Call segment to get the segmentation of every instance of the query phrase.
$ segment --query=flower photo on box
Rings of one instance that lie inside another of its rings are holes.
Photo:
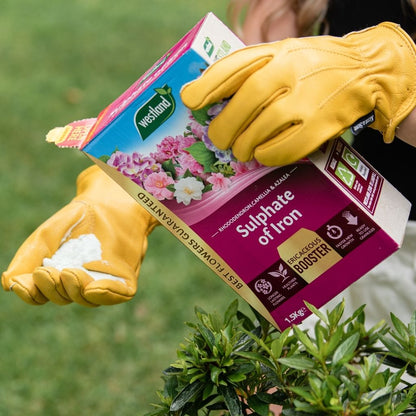
[[[187,206],[193,201],[202,200],[204,193],[211,191],[223,191],[231,187],[232,179],[236,177],[261,166],[257,161],[243,162],[238,162],[230,150],[221,150],[215,147],[209,138],[207,133],[210,122],[222,109],[226,105],[226,101],[221,103],[208,106],[200,110],[194,111],[188,110],[188,116],[189,120],[182,135],[166,136],[156,145],[156,149],[148,155],[143,155],[138,152],[124,153],[117,149],[104,161],[161,201],[168,201],[173,200],[180,204]]]

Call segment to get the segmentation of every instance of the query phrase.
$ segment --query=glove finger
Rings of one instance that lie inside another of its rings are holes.
[[[48,300],[39,290],[34,283],[32,274],[23,274],[25,275],[14,276],[9,283],[9,289],[19,296],[22,300],[29,304],[34,305],[42,305],[48,302]]]
[[[344,131],[335,129],[334,126],[323,123],[315,128],[309,128],[304,124],[300,123],[289,126],[277,136],[271,138],[262,144],[258,145],[254,150],[254,156],[257,161],[267,166],[287,165],[298,161],[318,149],[323,143],[332,138],[340,136]]]
[[[263,45],[260,54],[258,46],[246,47],[231,54],[221,59],[205,70],[201,77],[196,80],[185,85],[181,91],[181,97],[184,104],[191,109],[198,109],[203,107],[208,104],[218,102],[225,98],[229,97],[235,93],[249,76],[265,65],[272,59],[272,53],[268,54],[268,48]]]
[[[84,292],[84,296],[89,302],[94,303],[100,305],[112,305],[122,303],[131,300],[135,294],[136,291],[129,287],[125,283],[118,281],[110,280],[102,279],[104,280],[95,281],[91,283],[85,288]]]
[[[354,122],[358,110],[353,106],[346,112],[339,114],[338,109],[343,108],[341,102],[335,103],[333,111],[329,111],[325,108],[321,108],[318,104],[308,102],[315,110],[311,116],[307,116],[311,112],[303,109],[301,103],[296,104],[296,96],[291,96],[274,102],[262,112],[234,143],[233,152],[238,159],[254,157],[261,163],[267,166],[286,165],[297,161],[313,152],[326,141],[339,136]]]
[[[267,166],[274,166],[294,162],[307,155],[308,151],[315,148],[315,144],[303,139],[299,134],[295,135],[296,131],[302,128],[303,121],[298,110],[299,106],[293,106],[289,97],[284,99],[275,101],[261,111],[256,118],[236,139],[232,147],[233,153],[238,160],[245,162],[251,160],[256,154],[256,159],[264,165],[264,159],[269,158]],[[285,153],[279,153],[279,146],[284,140],[288,140],[286,151]],[[261,155],[263,162],[257,159]],[[265,154],[268,151],[273,153],[269,155]]]
[[[84,265],[88,273],[94,280],[84,290],[84,297],[93,303],[104,305],[109,305],[116,304],[128,301],[135,295],[137,288],[137,274],[123,262],[118,262],[114,260],[111,262],[106,262],[96,261],[90,262]]]
[[[65,290],[69,297],[72,301],[84,306],[93,307],[99,306],[100,305],[89,301],[84,295],[84,291],[88,284],[93,281],[92,277],[85,271],[81,269],[69,268],[62,270],[61,274],[61,278],[62,284]]]
[[[65,290],[62,284],[60,276],[60,271],[54,268],[50,267],[40,267],[35,270],[33,275],[35,284],[43,294],[47,298],[54,303],[60,305],[64,305],[68,304],[72,302]]]
[[[287,95],[290,89],[286,84],[281,84],[281,80],[277,78],[269,68],[265,68],[264,71],[260,70],[249,78],[246,81],[227,104],[216,118],[209,124],[208,135],[214,145],[221,149],[227,149],[231,147],[239,136],[248,129],[250,129],[251,123],[257,122],[257,118],[263,114],[265,109],[269,109],[270,104],[281,99]],[[277,123],[281,124],[278,115],[271,119],[271,124],[269,118],[266,124],[267,131]],[[261,135],[256,139],[261,140],[266,135],[261,129],[255,130]],[[250,160],[252,156],[250,157],[245,157],[244,161]],[[250,134],[248,136],[251,138],[256,135]],[[260,121],[260,125],[265,124]]]

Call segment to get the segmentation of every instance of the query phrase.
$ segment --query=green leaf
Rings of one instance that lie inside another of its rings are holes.
[[[416,337],[416,311],[414,311],[411,316],[411,319],[409,325],[409,331],[411,335],[411,336]]]
[[[239,310],[238,310],[236,315],[238,320],[242,322],[242,327],[248,331],[252,331],[255,327],[255,325],[252,319],[248,316]]]
[[[175,179],[176,179],[177,176],[175,167],[172,160],[170,159],[162,163],[162,167],[165,172],[169,173],[172,178]]]
[[[206,185],[202,190],[202,193],[204,193],[208,192],[212,190],[213,186],[212,184],[210,184]]]
[[[340,379],[344,384],[349,394],[351,400],[357,400],[359,391],[359,386],[353,382],[350,378],[345,376],[346,375],[341,375]]]
[[[211,118],[208,114],[207,112],[212,106],[212,104],[210,104],[198,110],[192,110],[192,115],[197,122],[202,125],[205,126],[207,123]]]
[[[211,383],[207,383],[203,391],[202,398],[204,400],[208,398],[211,394],[214,388],[214,385]]]
[[[170,91],[163,88],[155,88],[154,91],[161,95],[168,95]]]
[[[274,367],[272,363],[268,360],[268,358],[260,354],[255,352],[242,351],[238,351],[234,354],[240,357],[242,357],[255,362],[257,361],[272,369],[274,369]]]
[[[300,370],[310,370],[314,369],[315,365],[315,361],[311,359],[297,355],[299,356],[295,356],[286,358],[282,358],[278,359],[278,362],[288,367]]]
[[[322,321],[328,325],[329,325],[328,317],[317,308],[313,305],[306,301],[304,301],[305,304],[310,311],[314,314]]]
[[[246,375],[240,372],[237,373],[235,373],[228,376],[227,378],[230,382],[234,383],[238,383],[247,379]]]
[[[327,375],[324,380],[323,383],[323,390],[329,392],[330,392],[334,395],[338,395],[337,394],[338,389],[341,382],[338,377],[336,377],[332,375]]]
[[[326,347],[327,343],[326,339],[328,334],[328,331],[322,326],[320,322],[317,322],[314,329],[316,343],[317,347],[321,353],[324,359],[326,355]]]
[[[183,369],[182,368],[178,368],[173,366],[169,366],[169,367],[164,370],[163,369],[163,374],[168,376],[181,374],[183,371]]]
[[[178,411],[184,407],[187,403],[195,397],[201,392],[202,392],[205,386],[205,382],[197,381],[187,385],[174,399],[169,409],[174,412]]]
[[[290,390],[307,401],[307,402],[312,403],[316,402],[316,400],[313,395],[309,392],[309,389],[305,387],[291,387]]]
[[[310,376],[308,380],[309,380],[309,384],[313,392],[314,392],[316,396],[319,396],[321,392],[322,386],[322,382],[318,377],[314,376]]]
[[[196,142],[189,147],[184,149],[189,152],[196,161],[204,167],[204,172],[211,172],[211,166],[215,163],[216,159],[215,153],[208,149],[203,142]]]
[[[390,315],[393,325],[401,339],[407,344],[409,339],[408,329],[404,323],[392,313]]]
[[[301,330],[298,326],[294,325],[293,330],[296,336],[299,340],[305,347],[308,352],[317,358],[321,358],[321,355],[317,348],[307,334]]]
[[[341,318],[344,312],[345,306],[345,302],[344,300],[337,304],[333,310],[329,312],[328,318],[329,322],[329,326],[330,326],[334,328],[338,325]]]
[[[107,162],[110,158],[111,157],[107,155],[103,155],[99,157],[99,160],[105,163],[107,163]]]
[[[232,386],[226,385],[227,386],[219,385],[218,390],[223,397],[227,407],[230,413],[230,416],[243,416],[242,407],[241,402],[235,390]]]
[[[167,189],[172,192],[175,192],[175,185],[171,184],[172,185],[167,185],[166,188]]]
[[[413,385],[409,390],[406,395],[405,399],[401,401],[401,402],[395,410],[392,416],[395,416],[400,414],[407,409],[413,398],[415,394],[416,390],[416,385]]]
[[[213,333],[207,328],[201,325],[198,325],[198,329],[204,339],[208,345],[211,351],[213,350],[215,342],[215,337]]]
[[[362,305],[358,308],[357,308],[351,316],[345,320],[345,323],[348,323],[353,321],[356,319],[361,323],[363,324],[365,320],[365,316],[364,311],[366,305]]]
[[[223,369],[216,366],[211,366],[210,373],[210,377],[212,382],[216,385],[220,384],[219,383],[219,379],[220,375],[225,371]]]
[[[228,307],[224,315],[224,324],[226,325],[236,316],[238,309],[238,299],[235,299]]]
[[[368,410],[369,415],[371,409],[375,409],[383,405],[390,400],[391,396],[391,389],[387,387],[371,391],[368,393],[363,395],[361,399],[366,400],[370,403],[370,407]]]
[[[188,169],[187,168],[183,175],[183,179],[184,178],[194,177],[194,176],[190,170]]]
[[[269,404],[260,399],[257,395],[253,395],[248,397],[247,402],[251,410],[255,411],[259,416],[268,416],[269,414]]]
[[[324,351],[326,355],[330,355],[337,347],[342,339],[344,334],[343,329],[340,325],[331,336],[329,340],[324,346]]]
[[[262,330],[263,334],[267,334],[268,330],[269,329],[271,325],[270,323],[263,315],[250,305],[250,308],[259,323]]]
[[[393,389],[397,387],[401,382],[401,378],[405,372],[407,368],[403,367],[396,372],[390,375],[390,376],[385,384],[387,386],[389,386]],[[383,363],[384,365],[384,360]]]
[[[349,337],[340,344],[335,351],[333,357],[333,364],[336,365],[338,364],[341,365],[349,361],[353,356],[358,344],[360,337],[359,333],[355,333]]]
[[[396,342],[390,339],[383,335],[379,336],[381,342],[384,344],[391,354],[396,356],[408,362],[413,364],[416,363],[416,356],[402,349],[402,347]]]
[[[270,347],[273,355],[276,358],[280,358],[285,344],[291,330],[291,328],[288,328],[282,332],[277,339],[273,340]]]
[[[378,373],[374,375],[369,382],[369,387],[373,390],[380,389],[384,387],[385,387],[385,382],[384,377],[382,373]]]

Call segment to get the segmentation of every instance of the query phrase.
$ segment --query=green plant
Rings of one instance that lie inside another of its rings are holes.
[[[216,313],[210,314],[199,308],[195,310],[197,322],[187,324],[192,330],[189,336],[177,351],[177,360],[163,372],[164,390],[158,392],[160,402],[153,405],[155,410],[148,415],[155,416],[170,415],[174,416],[221,415],[240,416],[249,414],[263,416],[270,415],[270,404],[282,405],[282,414],[290,416],[313,415],[376,416],[399,415],[416,415],[415,384],[411,381],[416,374],[416,312],[411,316],[410,323],[406,325],[392,314],[392,328],[382,322],[366,330],[364,306],[356,310],[353,315],[343,320],[344,302],[339,303],[333,310],[323,313],[307,303],[308,308],[319,318],[311,333],[296,326],[280,332],[254,311],[253,319],[239,311],[237,301],[233,301],[222,318]]]

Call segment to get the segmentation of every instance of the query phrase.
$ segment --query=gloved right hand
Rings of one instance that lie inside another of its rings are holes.
[[[414,42],[398,25],[387,22],[365,30],[351,33],[341,38],[330,36],[317,36],[285,40],[245,47],[222,58],[205,70],[201,77],[183,87],[181,97],[185,105],[193,110],[232,97],[220,114],[209,125],[208,136],[219,149],[232,148],[234,155],[241,161],[248,161],[254,157],[262,164],[270,166],[287,164],[297,161],[316,149],[327,140],[340,135],[359,119],[371,112],[375,111],[375,120],[371,127],[381,131],[387,143],[393,140],[396,128],[416,106],[416,48]]]
[[[77,195],[69,204],[56,213],[35,230],[17,251],[7,270],[2,275],[2,286],[7,291],[12,291],[29,304],[40,305],[50,301],[62,305],[74,302],[87,306],[112,305],[130,300],[136,292],[138,275],[143,258],[147,248],[147,237],[158,222],[114,181],[97,166],[93,166],[80,173],[77,182]]]

